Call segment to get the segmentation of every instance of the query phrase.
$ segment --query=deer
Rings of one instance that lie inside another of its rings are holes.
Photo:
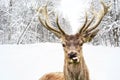
[[[47,5],[43,6],[38,9],[38,12],[43,16],[39,16],[38,17],[39,21],[43,26],[44,27],[48,30],[55,34],[55,36],[59,38],[61,41],[63,47],[64,53],[64,67],[63,72],[55,72],[46,74],[42,76],[39,80],[90,80],[89,73],[89,71],[85,62],[84,56],[83,55],[82,48],[83,44],[89,42],[96,36],[99,31],[98,25],[99,25],[104,17],[108,12],[111,5],[107,5],[103,0],[100,0],[101,8],[99,11],[97,11],[94,9],[92,9],[92,16],[90,20],[88,20],[88,16],[86,11],[85,18],[85,20],[82,26],[79,31],[75,34],[70,34],[72,35],[67,34],[60,26],[59,22],[59,18],[57,15],[56,20],[57,28],[54,27],[51,23],[49,19],[49,15],[47,7]],[[45,18],[43,19],[42,17],[43,17]]]

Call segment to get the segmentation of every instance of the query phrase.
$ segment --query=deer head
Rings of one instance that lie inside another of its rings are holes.
[[[92,11],[93,16],[90,21],[89,19],[88,21],[88,16],[86,12],[85,21],[83,25],[79,31],[74,35],[70,35],[64,32],[64,31],[60,26],[58,18],[58,15],[56,18],[56,23],[58,27],[58,29],[57,29],[53,26],[52,25],[49,20],[49,14],[51,13],[48,13],[47,6],[48,5],[43,6],[40,8],[38,10],[41,15],[40,17],[39,15],[39,20],[42,25],[47,29],[53,33],[60,39],[61,39],[65,54],[65,60],[69,63],[78,63],[81,61],[79,60],[82,55],[82,45],[87,42],[89,42],[95,37],[98,32],[99,31],[98,26],[102,20],[106,13],[107,13],[110,6],[109,4],[109,6],[107,5],[101,0],[101,4],[102,6],[101,11],[100,9],[97,13],[93,8]]]

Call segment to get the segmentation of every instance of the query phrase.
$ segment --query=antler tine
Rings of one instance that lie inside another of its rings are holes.
[[[40,22],[47,29],[54,33],[57,37],[60,38],[63,34],[64,31],[62,31],[62,29],[60,30],[60,26],[58,27],[59,28],[59,30],[56,29],[51,24],[49,20],[49,15],[48,16],[47,5],[43,6],[42,8],[40,8],[39,13],[41,13],[44,16],[44,20],[42,20],[42,18],[40,16],[38,18]],[[57,25],[58,25],[58,22]],[[59,31],[60,30],[60,31]]]
[[[66,34],[62,29],[60,26],[58,18],[58,16],[57,14],[56,21],[57,25],[59,30],[63,33],[61,34]]]
[[[39,16],[39,20],[40,22],[44,27],[52,32],[59,38],[61,37],[60,34],[60,32],[55,29],[54,29],[50,27],[48,27],[48,25],[42,21],[42,20]]]
[[[83,32],[87,30],[93,21],[95,17],[94,15],[91,20],[87,23],[83,31]]]
[[[95,15],[93,15],[92,19],[87,23],[86,24],[82,31],[82,32],[86,32],[86,31],[89,27],[93,21],[95,17]],[[91,8],[93,11],[93,5],[92,3]]]
[[[85,14],[85,21],[79,32],[81,34],[83,31],[87,23],[88,19],[87,12]]]
[[[54,28],[51,24],[49,20],[47,8],[47,4],[45,7],[45,24],[49,29],[50,30],[56,32],[60,34],[60,32]]]
[[[58,16],[57,15],[56,21],[59,31],[57,29],[56,31],[60,33],[58,34],[65,35],[66,34],[62,29],[59,24],[58,20]],[[52,27],[48,18],[47,7],[46,8],[46,18],[45,23],[47,26],[48,27],[52,29],[53,31],[53,27]],[[55,30],[55,29],[54,28],[54,30]]]
[[[99,25],[103,18],[106,14],[107,13],[109,8],[111,5],[108,5],[103,2],[103,0],[100,0],[100,2],[103,8],[97,13],[96,11],[93,12],[97,19],[95,23],[95,24],[92,25],[94,26],[86,31],[89,32],[97,28],[98,24]]]

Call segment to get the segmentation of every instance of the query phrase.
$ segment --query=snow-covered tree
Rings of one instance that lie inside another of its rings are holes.
[[[111,8],[109,12],[104,18],[100,26],[98,27],[100,27],[100,31],[97,36],[96,36],[92,42],[92,44],[96,45],[100,45],[113,46],[117,46],[115,47],[120,46],[120,4],[119,6],[120,2],[119,0],[114,0],[111,2],[111,0],[105,0],[106,2],[106,3],[110,4],[108,3],[113,3],[112,4]],[[99,6],[97,5],[99,5],[97,0],[93,0],[93,2],[95,6],[95,8],[98,8],[99,10]]]
[[[38,8],[48,3],[48,7],[49,11],[52,11],[52,13],[50,16],[51,21],[52,25],[56,26],[55,22],[56,14],[57,14],[60,16],[59,18],[61,26],[66,32],[71,33],[70,22],[60,14],[58,14],[60,12],[58,12],[56,7],[60,5],[60,1],[62,0],[0,0],[1,5],[0,6],[0,44],[18,44],[16,43],[23,44],[29,43],[48,42],[59,42],[59,41],[54,35],[54,34],[45,29],[40,23],[38,19],[37,8]],[[120,4],[120,0],[105,0],[104,1],[109,4],[112,1],[112,4],[111,9],[107,15],[106,15],[102,21],[103,22],[99,25],[100,31],[96,37],[92,40],[92,44],[94,45],[98,45],[115,46],[120,46]],[[101,9],[100,8],[100,5],[98,0],[92,0],[92,2],[97,10]]]
[[[53,19],[52,23],[54,21],[55,17],[54,13],[55,14],[56,13],[55,10],[55,6],[58,5],[59,5],[59,0],[56,1],[56,0],[25,0],[2,0],[0,1],[2,4],[0,6],[0,19],[1,17],[0,21],[1,25],[0,23],[0,43],[3,44],[13,44],[20,43],[24,44],[28,43],[45,42],[58,42],[58,41],[54,35],[50,32],[44,28],[42,26],[39,22],[38,19],[37,11],[36,11],[38,7],[40,7],[46,4],[47,2],[48,4],[48,6],[50,10],[53,10],[53,15],[49,18]],[[61,17],[63,20],[64,21],[63,24],[68,25],[68,21],[66,24],[66,20]],[[70,27],[69,30],[67,31],[70,31]],[[53,25],[55,25],[54,23]],[[66,29],[68,29],[67,27]]]

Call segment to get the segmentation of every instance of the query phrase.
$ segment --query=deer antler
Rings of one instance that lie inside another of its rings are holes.
[[[38,18],[40,22],[44,27],[52,32],[59,38],[63,35],[65,35],[65,33],[62,29],[59,24],[58,16],[57,15],[56,22],[56,23],[58,27],[58,29],[57,29],[51,25],[50,21],[49,20],[49,15],[47,9],[47,5],[44,6],[40,7],[42,8],[38,8],[40,9],[38,10],[41,15],[44,16],[44,21],[41,17],[40,15]]]
[[[80,33],[84,32],[91,24],[93,21],[95,17],[94,15],[91,20],[88,22],[88,17],[86,12],[85,21],[82,27],[79,32]]]
[[[84,26],[82,26],[82,28],[80,29],[79,34],[87,34],[88,35],[88,34],[94,34],[95,35],[100,30],[96,29],[100,23],[102,21],[103,17],[106,15],[107,12],[108,12],[109,8],[111,6],[111,4],[110,5],[107,5],[106,3],[103,2],[103,0],[100,0],[100,2],[102,6],[102,9],[98,13],[94,9],[92,9],[93,16],[92,19],[88,22],[88,20],[85,20],[85,25]],[[91,24],[96,16],[96,20],[95,23],[92,25],[92,27],[90,27]],[[86,16],[87,17],[87,16]],[[86,18],[87,19],[87,18]],[[90,28],[89,27],[90,27]],[[95,29],[96,29],[96,30]],[[93,31],[94,30],[94,31]]]

